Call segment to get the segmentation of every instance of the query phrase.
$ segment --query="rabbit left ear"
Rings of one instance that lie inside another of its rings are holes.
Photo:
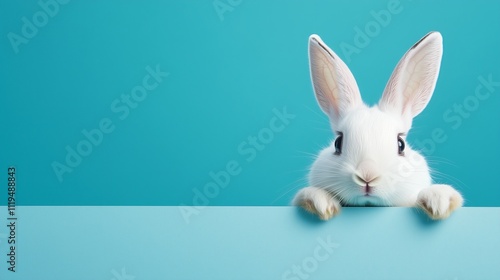
[[[357,84],[350,70],[345,64],[321,39],[318,35],[311,35],[309,39],[309,53],[311,76],[312,81],[316,98],[321,108],[329,117],[334,127],[339,121],[351,110],[363,104]]]
[[[398,63],[387,84],[379,104],[380,109],[384,111],[391,111],[406,117],[412,118],[418,115],[426,106],[431,98],[438,78],[442,55],[442,35],[438,32],[430,32],[412,46]]]

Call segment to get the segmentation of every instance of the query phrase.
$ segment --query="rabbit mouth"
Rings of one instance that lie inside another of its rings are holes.
[[[373,196],[373,187],[371,186],[367,183],[364,187],[364,196],[367,197]]]

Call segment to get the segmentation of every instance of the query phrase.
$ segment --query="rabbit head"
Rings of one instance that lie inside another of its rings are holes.
[[[406,141],[406,137],[411,128],[413,118],[422,112],[430,100],[434,90],[439,72],[442,54],[442,38],[439,32],[430,32],[409,49],[396,66],[377,105],[370,107],[364,104],[354,77],[344,62],[316,35],[309,36],[309,54],[311,77],[316,98],[322,110],[328,117],[336,137],[334,141],[317,156],[309,174],[310,185],[324,189],[337,198],[343,205],[410,206],[414,204],[420,190],[432,184],[428,166],[424,157],[412,149]]]

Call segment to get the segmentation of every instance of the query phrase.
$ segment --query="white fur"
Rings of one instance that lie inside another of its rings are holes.
[[[321,219],[325,220],[329,219],[339,213],[341,208],[340,202],[334,197],[328,193],[326,189],[315,187],[306,187],[299,192],[294,199],[293,204],[298,205],[303,207],[309,211],[317,211],[315,212]]]
[[[311,168],[309,176],[309,187],[299,190],[292,204],[301,206],[323,219],[328,219],[340,212],[340,205],[407,206],[419,206],[434,219],[446,218],[454,210],[463,205],[463,199],[457,191],[448,185],[433,185],[426,160],[407,143],[403,156],[398,154],[398,137],[405,138],[411,127],[412,119],[423,110],[431,98],[438,76],[442,53],[442,36],[437,32],[431,32],[414,45],[402,58],[390,78],[379,105],[371,107],[366,106],[362,101],[355,79],[345,64],[317,35],[312,35],[309,40],[309,54],[312,80],[316,97],[321,108],[328,116],[334,131],[342,133],[343,137],[342,153],[335,156],[334,142],[320,152]]]

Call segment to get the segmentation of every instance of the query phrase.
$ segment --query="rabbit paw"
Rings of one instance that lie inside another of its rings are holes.
[[[323,189],[315,187],[307,187],[300,190],[296,195],[292,203],[303,208],[307,211],[316,215],[323,220],[327,220],[340,213],[341,207],[340,203],[329,193]]]
[[[417,199],[417,205],[425,211],[431,219],[435,220],[444,219],[448,217],[453,211],[463,205],[463,199],[460,193],[450,186],[448,185],[436,184],[424,189],[419,192]]]

